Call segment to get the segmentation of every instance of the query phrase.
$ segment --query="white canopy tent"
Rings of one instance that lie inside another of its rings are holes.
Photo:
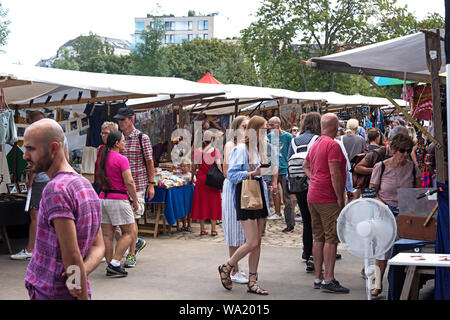
[[[153,96],[167,95],[173,98],[184,96],[207,96],[223,94],[223,89],[214,85],[198,83],[177,78],[121,75],[86,72],[29,66],[13,65],[0,62],[0,87],[4,88],[5,97],[8,104],[18,104],[22,108],[39,108],[39,107],[102,101],[120,100]]]

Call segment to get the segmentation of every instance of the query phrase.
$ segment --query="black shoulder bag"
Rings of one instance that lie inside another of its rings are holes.
[[[214,148],[214,163],[212,167],[207,172],[205,184],[214,188],[222,190],[223,186],[223,185],[225,178],[223,174],[219,169],[216,163],[216,152]]]

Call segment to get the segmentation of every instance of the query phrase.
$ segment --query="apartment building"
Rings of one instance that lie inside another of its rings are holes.
[[[216,14],[209,14],[211,15],[199,16],[195,16],[175,17],[174,15],[155,17],[164,24],[165,32],[164,45],[174,44],[181,44],[185,40],[190,41],[195,38],[208,39],[212,39],[214,36],[214,18]],[[132,37],[132,43],[131,48],[133,49],[140,40],[139,36],[148,26],[152,27],[155,20],[152,16],[148,16],[145,18],[135,18],[135,31]]]

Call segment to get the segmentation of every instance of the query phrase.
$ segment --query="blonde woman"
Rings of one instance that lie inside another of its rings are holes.
[[[224,264],[218,267],[222,285],[226,290],[232,290],[231,271],[237,267],[239,261],[248,254],[249,268],[249,281],[247,285],[247,292],[262,295],[268,295],[268,291],[261,288],[257,283],[257,274],[261,248],[261,240],[265,218],[269,215],[267,193],[267,186],[261,178],[261,172],[259,152],[264,146],[256,144],[247,137],[244,143],[240,143],[235,147],[231,153],[227,178],[231,184],[237,217],[241,224],[245,234],[245,243],[237,249],[230,259]],[[242,187],[242,181],[251,177],[256,179],[260,182],[263,204],[263,208],[259,210],[242,210],[240,204],[240,198]],[[260,135],[260,129],[267,129],[267,122],[263,117],[255,116],[249,120],[246,131],[259,141],[265,141]],[[263,151],[262,156],[266,157]]]
[[[232,183],[227,179],[225,179],[222,194],[222,227],[224,232],[226,243],[229,249],[229,256],[232,257],[236,250],[245,243],[245,235],[240,222],[237,219],[236,215],[235,202],[233,202],[233,194]],[[224,149],[224,176],[227,177],[228,166],[231,152],[237,145],[239,140],[239,136],[243,137],[244,131],[246,130],[249,120],[248,116],[238,116],[233,121],[231,125],[231,129],[234,135],[233,138],[226,143]],[[248,283],[248,280],[243,272],[239,270],[237,264],[231,275],[231,281],[239,283]]]

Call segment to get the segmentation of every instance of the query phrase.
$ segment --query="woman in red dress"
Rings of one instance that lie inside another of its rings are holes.
[[[205,220],[210,218],[211,228],[211,236],[217,236],[216,225],[217,220],[221,220],[221,215],[222,211],[221,204],[221,190],[210,186],[206,185],[206,177],[207,173],[214,163],[216,163],[221,172],[222,168],[220,160],[221,158],[219,151],[213,147],[214,137],[213,133],[210,131],[205,131],[202,145],[202,149],[196,149],[194,152],[194,173],[198,170],[192,203],[191,212],[192,220],[200,220],[200,224],[201,230],[200,235],[207,235],[208,233],[205,229]]]

